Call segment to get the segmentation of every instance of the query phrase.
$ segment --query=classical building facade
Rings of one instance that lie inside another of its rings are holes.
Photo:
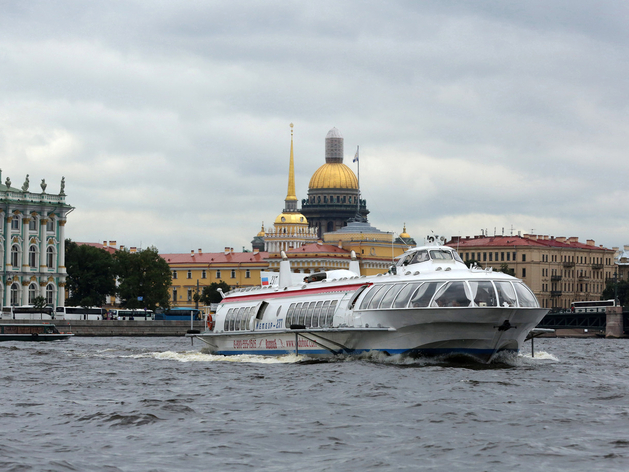
[[[595,240],[588,240],[584,243],[579,242],[577,237],[556,237],[541,235],[524,234],[523,236],[494,236],[454,237],[446,244],[456,249],[465,261],[476,261],[480,267],[491,267],[495,270],[508,271],[525,282],[533,290],[542,307],[551,308],[568,309],[573,301],[590,300],[599,300],[605,287],[606,281],[615,274],[614,251],[595,244]]]
[[[4,184],[0,184],[0,196],[2,200],[0,211],[0,257],[4,262],[0,295],[5,306],[32,305],[36,297],[43,296],[49,306],[63,306],[65,301],[65,283],[66,279],[65,258],[65,227],[67,216],[74,208],[65,203],[65,179],[62,178],[60,192],[56,194],[46,193],[47,185],[44,179],[40,185],[41,191],[31,192],[28,174],[21,188],[11,187],[11,179],[7,177]],[[2,178],[0,170],[0,183]]]
[[[338,129],[332,128],[328,133],[325,139],[325,163],[313,175],[310,180],[307,199],[303,199],[301,212],[308,220],[309,226],[315,229],[318,238],[322,239],[324,233],[338,230],[347,224],[348,220],[359,215],[365,219],[369,212],[366,205],[366,201],[360,199],[360,192],[358,179],[352,170],[343,163],[344,145],[344,139]]]
[[[408,244],[399,238],[394,238],[393,233],[384,232],[372,226],[366,221],[351,221],[346,225],[337,231],[324,234],[323,240],[316,243],[304,245],[286,252],[292,271],[307,274],[336,269],[348,269],[353,250],[360,265],[361,275],[374,275],[387,272],[394,260],[408,248]],[[281,260],[281,255],[269,253],[268,258],[270,271],[278,271]],[[411,237],[405,233],[408,239],[412,241]]]

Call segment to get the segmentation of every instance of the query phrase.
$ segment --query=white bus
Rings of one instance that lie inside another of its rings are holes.
[[[153,311],[149,310],[139,309],[129,309],[124,308],[120,309],[113,309],[109,310],[109,319],[118,320],[127,320],[146,321],[150,321],[154,319],[154,315]]]
[[[588,301],[576,301],[571,303],[571,311],[574,313],[586,313],[601,312],[605,312],[607,307],[612,307],[617,306],[616,301],[612,299],[608,300]]]
[[[55,318],[62,320],[103,320],[107,310],[97,307],[62,307],[58,306],[55,310]]]
[[[6,306],[2,308],[2,319],[18,319],[41,320],[50,320],[54,319],[54,313],[52,307],[37,308],[33,306]]]

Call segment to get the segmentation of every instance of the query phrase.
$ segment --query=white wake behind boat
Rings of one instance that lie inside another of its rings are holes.
[[[280,265],[278,286],[234,290],[225,295],[215,314],[208,318],[206,332],[188,335],[199,338],[207,344],[211,353],[223,355],[250,354],[274,356],[295,353],[316,357],[359,354],[372,351],[413,356],[467,354],[487,363],[500,351],[519,351],[529,332],[538,324],[549,310],[540,307],[535,296],[521,280],[504,273],[466,266],[454,249],[446,246],[426,246],[410,249],[402,255],[388,273],[375,276],[360,276],[358,262],[354,260],[350,263],[350,270],[336,270],[309,275],[303,283],[291,285],[290,265],[285,256]]]

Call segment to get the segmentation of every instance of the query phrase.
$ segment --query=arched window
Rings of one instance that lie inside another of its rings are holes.
[[[48,284],[46,288],[46,303],[50,305],[53,305],[54,301],[54,293],[55,289],[53,284]]]
[[[37,296],[37,286],[35,283],[31,283],[29,287],[28,296],[28,304],[30,305],[34,305],[36,296]]]
[[[11,249],[11,264],[14,269],[20,268],[19,267],[19,246],[17,245],[13,245]]]
[[[54,250],[52,246],[49,246],[46,251],[46,262],[47,268],[52,269],[54,268]]]
[[[29,267],[32,268],[37,268],[37,248],[35,245],[31,245],[29,249]]]
[[[37,231],[37,225],[38,221],[36,217],[31,217],[30,221],[29,222],[29,231],[33,232]]]
[[[12,306],[16,306],[19,305],[19,298],[20,288],[18,283],[13,283],[11,286],[10,302]]]

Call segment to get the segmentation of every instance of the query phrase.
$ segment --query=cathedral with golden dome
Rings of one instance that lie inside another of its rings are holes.
[[[315,229],[319,238],[322,238],[324,233],[334,232],[345,226],[350,219],[358,217],[363,220],[369,212],[366,206],[366,201],[360,199],[360,191],[358,179],[352,170],[343,163],[344,145],[344,139],[338,129],[332,128],[328,133],[325,139],[325,164],[318,168],[309,181],[308,198],[302,200],[301,213],[309,220],[309,226]]]
[[[333,128],[328,132],[325,142],[325,163],[313,175],[310,180],[307,199],[303,199],[301,210],[297,208],[298,200],[296,196],[294,170],[293,127],[291,123],[291,138],[288,189],[283,211],[276,217],[272,226],[265,229],[263,223],[259,233],[252,240],[253,251],[268,252],[267,260],[271,271],[278,270],[283,251],[291,259],[294,271],[305,273],[348,267],[353,251],[356,255],[365,274],[376,274],[387,270],[393,258],[401,254],[411,245],[415,245],[415,241],[405,231],[396,239],[392,233],[381,231],[369,224],[366,217],[369,213],[365,200],[360,199],[359,180],[351,169],[343,163],[343,138],[338,129]]]

